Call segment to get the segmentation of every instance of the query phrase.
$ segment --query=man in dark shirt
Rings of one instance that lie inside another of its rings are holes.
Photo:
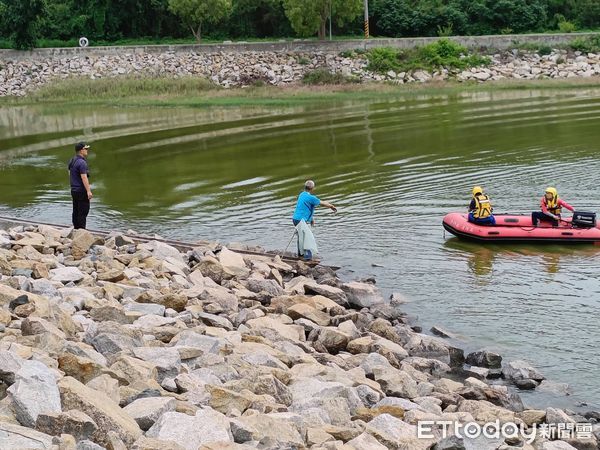
[[[80,142],[75,145],[76,155],[70,161],[68,166],[70,177],[71,194],[73,202],[72,222],[75,229],[85,229],[87,216],[90,209],[90,201],[93,197],[89,181],[89,171],[87,163],[87,157],[90,146],[84,142]]]

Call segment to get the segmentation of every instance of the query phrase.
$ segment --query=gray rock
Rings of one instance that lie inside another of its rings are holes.
[[[29,428],[5,422],[0,422],[0,449],[15,450],[20,449],[35,450],[33,449],[51,450],[53,441],[51,436]]]
[[[137,339],[127,335],[112,333],[100,333],[92,339],[91,343],[95,350],[105,356],[108,355],[114,354],[131,349],[133,347],[140,347],[143,343],[141,339]]]
[[[253,435],[257,434],[257,430],[249,425],[235,419],[230,419],[230,427],[234,442],[241,444],[253,440]]]
[[[321,344],[331,353],[335,354],[340,351],[345,349],[350,339],[350,336],[333,327],[324,327],[320,330],[317,341]]]
[[[145,315],[150,315],[165,316],[165,306],[159,304],[145,303],[139,303],[131,302],[133,303],[128,303],[124,305],[125,311],[132,311],[141,313]]]
[[[84,274],[76,267],[64,267],[50,270],[50,277],[52,281],[57,281],[66,284],[72,282],[76,282],[80,281],[84,278]]]
[[[465,444],[463,439],[456,436],[450,436],[443,439],[436,444],[433,448],[433,450],[465,450]]]
[[[551,424],[574,424],[577,422],[563,411],[563,410],[555,408],[546,408],[546,423]]]
[[[347,445],[349,449],[356,450],[387,450],[388,448],[380,443],[376,438],[369,434],[364,432],[348,442]]]
[[[145,431],[150,429],[159,418],[166,412],[175,411],[176,405],[176,401],[174,398],[166,397],[150,397],[148,398],[141,398],[136,400],[125,407],[124,411],[129,415],[137,422],[141,429]]]
[[[168,258],[173,258],[177,260],[183,261],[183,255],[175,248],[165,243],[157,241],[151,241],[144,244],[139,245],[138,248],[141,249],[151,251],[153,256],[158,259],[162,260],[166,260]]]
[[[381,386],[386,395],[412,399],[419,396],[419,392],[417,388],[417,382],[406,373],[402,371],[394,369],[386,369],[377,367],[373,370],[375,382],[376,380]]]
[[[483,368],[496,369],[501,368],[502,358],[499,354],[491,352],[484,350],[479,350],[481,351],[473,352],[467,355],[466,359],[466,363],[472,366],[485,367]]]
[[[184,330],[176,338],[175,347],[187,347],[201,349],[205,354],[208,353],[218,354],[223,345],[223,343],[217,338],[200,334],[190,330]]]
[[[26,361],[16,373],[15,378],[15,383],[8,388],[8,392],[12,399],[15,412],[17,418],[22,425],[29,427],[34,427],[39,414],[49,412],[61,412],[61,403],[60,394],[57,385],[55,375],[43,363],[36,361]]]
[[[207,325],[225,329],[228,330],[233,330],[233,325],[227,318],[212,314],[202,312],[194,314],[195,317]]]
[[[366,431],[378,438],[379,441],[392,448],[404,448],[414,450],[426,450],[430,448],[435,441],[430,439],[417,439],[417,427],[404,422],[401,420],[388,414],[381,414],[373,419],[367,424]]]
[[[346,294],[348,302],[353,305],[359,307],[364,307],[368,308],[380,304],[384,303],[384,299],[379,289],[375,286],[371,284],[356,282],[351,282],[343,285],[343,289]]]
[[[520,360],[516,360],[508,363],[503,369],[503,374],[505,378],[512,381],[528,379],[534,380],[540,382],[546,378],[536,369],[530,366],[527,362]]]
[[[181,361],[179,351],[175,348],[145,347],[140,347],[132,349],[134,356],[142,360],[153,363],[157,367],[158,375],[158,381],[161,382],[165,377],[173,378],[177,376],[181,367]]]
[[[16,374],[21,368],[25,364],[26,360],[24,360],[13,353],[6,351],[0,351],[0,380],[9,385],[13,384],[16,378]]]
[[[173,441],[188,450],[196,450],[203,445],[216,444],[227,444],[233,442],[228,419],[222,414],[210,409],[204,409],[198,411],[195,416],[190,416],[186,414],[174,412],[168,412],[162,415],[154,425],[147,431],[146,436],[167,441]]]
[[[566,442],[562,441],[547,441],[542,443],[540,450],[578,450],[573,446]]]
[[[519,380],[515,380],[515,384],[519,389],[524,390],[531,390],[535,389],[538,385],[538,382],[535,381],[531,379],[521,379]]]
[[[76,450],[106,450],[106,448],[93,442],[89,440],[78,441],[76,448]]]
[[[246,281],[246,287],[252,292],[258,293],[265,292],[269,295],[273,297],[280,296],[285,294],[285,292],[281,286],[275,281],[270,279],[259,279],[251,278]]]
[[[50,298],[58,296],[59,292],[55,285],[51,281],[41,278],[43,279],[31,280],[31,292],[36,294],[45,296]]]
[[[381,399],[381,395],[376,391],[372,388],[366,385],[360,385],[356,387],[357,393],[361,400],[364,405],[369,408],[373,407]]]
[[[305,284],[304,289],[306,294],[314,294],[321,295],[335,302],[340,305],[346,305],[348,302],[347,295],[342,289],[323,284],[323,285],[312,282]]]

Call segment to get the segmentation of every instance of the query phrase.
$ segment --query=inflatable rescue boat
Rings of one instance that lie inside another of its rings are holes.
[[[484,242],[515,242],[548,243],[600,243],[600,229],[597,224],[594,213],[581,213],[575,212],[573,217],[561,221],[559,226],[554,227],[550,222],[540,222],[537,226],[533,226],[531,215],[494,215],[497,225],[479,225],[469,222],[467,214],[457,213],[451,213],[446,215],[443,220],[443,226],[447,231],[461,239]]]

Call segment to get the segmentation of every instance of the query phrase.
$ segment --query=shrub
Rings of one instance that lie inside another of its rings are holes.
[[[453,29],[453,25],[450,23],[445,26],[442,26],[438,25],[437,30],[437,35],[440,37],[448,37],[453,35],[454,34]]]
[[[306,73],[303,77],[302,82],[307,85],[326,85],[341,84],[358,83],[361,81],[357,78],[353,77],[347,77],[340,73],[331,73],[328,69],[324,68],[320,68]]]
[[[572,33],[576,31],[576,27],[574,23],[565,20],[558,23],[559,30],[563,33]]]
[[[393,48],[379,48],[370,50],[368,54],[369,63],[368,68],[371,72],[386,73],[391,70],[398,72],[420,69],[431,70],[440,67],[462,69],[479,66],[487,65],[491,62],[490,58],[476,54],[470,54],[466,47],[464,47],[453,41],[444,38],[433,43],[422,47],[404,52]]]
[[[368,53],[368,58],[369,62],[368,69],[373,72],[386,73],[391,70],[398,71],[400,70],[400,61],[402,54],[399,50],[391,48],[384,47],[380,48],[371,49]]]
[[[583,53],[596,53],[600,52],[600,35],[595,35],[590,37],[582,38],[584,37],[577,38],[570,42],[569,45],[570,48],[575,51],[579,51]]]

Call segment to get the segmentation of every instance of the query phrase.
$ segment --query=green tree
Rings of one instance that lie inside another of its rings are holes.
[[[6,0],[5,22],[13,40],[15,48],[24,50],[34,48],[39,34],[40,22],[46,11],[46,5],[45,0]]]
[[[214,23],[218,22],[230,14],[232,6],[231,0],[169,0],[169,10],[179,17],[183,21],[185,25],[189,27],[197,41],[201,40],[202,23]]]
[[[311,36],[318,32],[319,39],[325,39],[327,22],[330,17],[334,19],[339,27],[345,23],[354,20],[361,12],[363,8],[363,0],[283,0],[285,12],[292,26],[297,33],[302,36]]]

